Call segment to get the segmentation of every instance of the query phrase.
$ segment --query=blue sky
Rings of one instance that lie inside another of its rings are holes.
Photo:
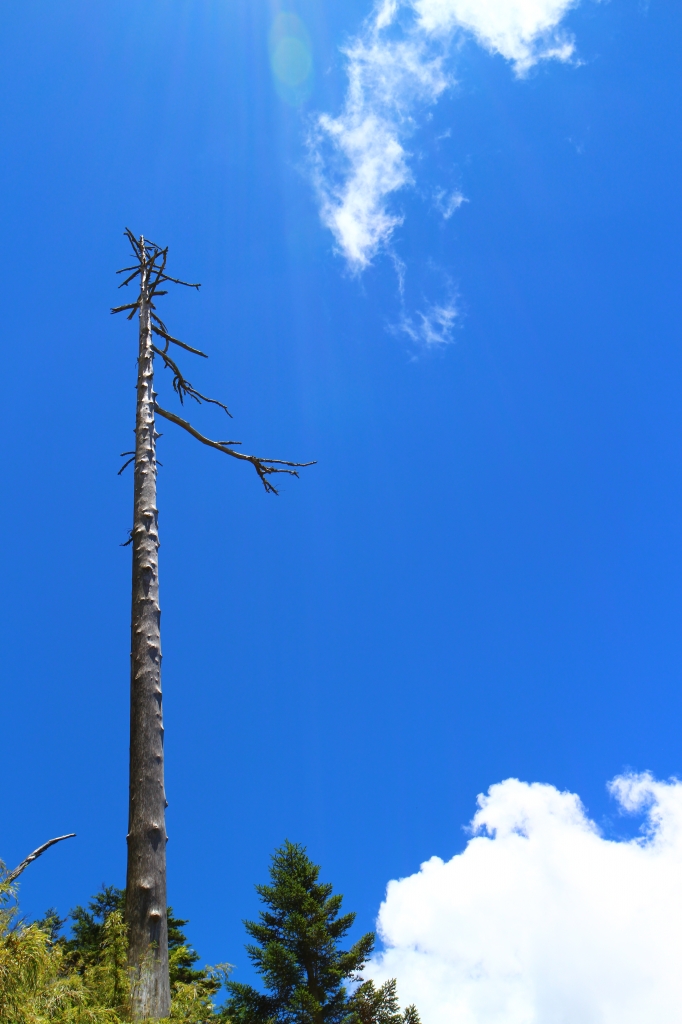
[[[119,0],[115,3],[23,1],[0,13],[2,260],[4,353],[2,551],[4,859],[12,865],[52,834],[78,832],[24,875],[21,898],[27,914],[84,901],[102,881],[123,885],[125,866],[129,609],[131,474],[115,475],[133,436],[135,328],[107,312],[119,299],[114,271],[127,263],[124,225],[170,247],[174,273],[203,283],[201,292],[168,295],[164,313],[176,334],[210,353],[209,363],[185,364],[190,381],[229,402],[233,433],[249,451],[318,463],[272,498],[251,472],[167,428],[160,443],[160,512],[170,896],[207,961],[230,960],[246,975],[241,920],[257,912],[252,884],[264,878],[270,853],[285,837],[305,843],[367,929],[373,925],[387,882],[463,850],[478,794],[509,776],[575,791],[607,833],[629,834],[604,784],[628,767],[663,779],[680,772],[681,460],[679,6],[667,0],[585,0],[560,19],[560,30],[575,41],[570,60],[541,60],[524,72],[464,31],[441,45],[443,89],[406,100],[397,122],[408,175],[384,201],[395,224],[358,263],[326,223],[346,173],[319,133],[319,116],[344,117],[349,45],[368,31],[366,2],[269,4],[244,0]],[[282,24],[307,52],[274,59]],[[422,324],[447,309],[447,330],[430,342]],[[201,407],[196,426],[220,432],[218,413]],[[466,200],[446,218],[442,212],[456,193]]]

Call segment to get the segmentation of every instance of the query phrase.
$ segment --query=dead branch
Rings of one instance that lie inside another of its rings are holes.
[[[132,280],[141,272],[141,268],[138,266],[130,276],[119,285],[119,289],[127,285]],[[123,268],[122,270],[116,271],[117,274],[125,272],[134,268]]]
[[[165,274],[165,267],[167,259],[168,247],[162,248],[149,239],[145,239],[144,248],[127,226],[124,233],[128,239],[135,255],[138,260],[145,259],[150,273],[158,275],[154,285],[163,280],[200,290],[200,283],[193,283],[184,281]],[[161,266],[157,268],[153,265],[160,257],[162,261]]]
[[[152,331],[169,342],[175,344],[184,349],[192,353],[203,357],[208,358],[207,354],[198,349],[194,348],[170,335],[167,331],[164,324],[157,315],[152,312],[151,316],[160,326],[158,328],[152,324]]]
[[[170,334],[165,324],[155,311],[153,299],[168,293],[159,286],[166,282],[174,283],[199,290],[201,284],[187,282],[166,274],[168,247],[162,248],[148,239],[137,239],[127,227],[125,231],[138,265],[124,268],[117,272],[130,274],[119,287],[123,287],[144,271],[143,278],[147,286],[135,302],[113,308],[112,313],[129,311],[128,320],[144,307],[149,313],[151,331],[166,343],[161,347],[151,346],[153,353],[161,357],[165,366],[173,372],[173,388],[184,406],[184,398],[188,396],[200,404],[204,402],[217,405],[231,416],[226,405],[199,392],[184,376],[176,362],[167,353],[171,344],[207,359],[207,354],[191,346]],[[316,464],[312,462],[301,463],[257,457],[233,450],[241,443],[236,441],[215,441],[204,436],[187,421],[155,404],[154,409],[161,416],[177,424],[202,443],[253,465],[267,492],[277,494],[278,490],[268,478],[278,472],[298,477],[297,469]],[[119,471],[120,475],[135,458],[128,460]]]
[[[226,405],[218,400],[210,398],[197,391],[184,377],[178,366],[165,350],[161,350],[156,346],[152,344],[152,350],[162,358],[166,367],[172,370],[175,376],[173,380],[172,385],[179,397],[182,405],[184,402],[184,396],[188,395],[200,404],[202,401],[212,404],[216,404],[224,410],[231,419],[232,415]]]
[[[135,461],[135,453],[133,453],[131,458],[128,459],[119,470],[116,474],[120,476],[124,471],[131,463]],[[128,452],[124,454],[129,454]]]
[[[173,277],[168,276],[164,274],[161,279],[167,281],[185,286],[199,290],[202,285],[199,283],[191,283],[180,280]]]
[[[127,226],[124,233],[128,239],[131,245],[134,254],[137,259],[141,258],[142,254],[142,249],[138,241],[130,230]]]
[[[28,866],[45,852],[50,847],[63,840],[74,837],[77,834],[73,833],[54,838],[45,843],[31,853],[12,871],[7,874],[3,880],[4,882],[9,883],[13,882]]]
[[[299,463],[280,460],[262,458],[238,452],[227,446],[225,442],[214,441],[204,436],[188,422],[175,414],[163,409],[155,402],[155,412],[180,426],[202,443],[225,453],[240,460],[248,462],[253,465],[267,492],[277,495],[279,492],[267,478],[269,475],[282,473],[298,477],[297,469],[316,464],[313,462]],[[232,445],[236,442],[228,442]]]

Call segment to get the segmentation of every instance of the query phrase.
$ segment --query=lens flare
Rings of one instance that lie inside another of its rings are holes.
[[[282,99],[291,104],[297,106],[309,96],[313,83],[313,64],[311,40],[306,27],[298,16],[289,12],[282,12],[274,18],[269,37],[270,63],[276,90]]]

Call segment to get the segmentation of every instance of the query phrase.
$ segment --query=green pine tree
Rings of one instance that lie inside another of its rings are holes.
[[[80,905],[76,906],[69,914],[72,924],[71,938],[62,940],[69,962],[81,971],[98,962],[104,938],[105,923],[110,914],[117,911],[123,916],[125,907],[125,891],[112,886],[102,886],[100,891],[89,900],[87,908]]]
[[[169,967],[171,990],[175,989],[177,983],[188,984],[199,984],[204,995],[214,994],[220,987],[220,982],[211,974],[204,969],[193,967],[200,960],[200,956],[189,943],[183,929],[190,921],[186,919],[175,918],[172,906],[167,906],[168,922]]]
[[[60,933],[67,919],[60,917],[56,909],[52,907],[47,910],[43,918],[35,922],[36,926],[47,935],[49,945],[53,946],[58,943],[64,941]]]
[[[58,940],[63,943],[69,962],[81,972],[99,962],[105,935],[105,924],[110,914],[117,911],[124,917],[125,907],[125,890],[112,886],[102,886],[101,890],[89,901],[87,908],[79,905],[71,911],[72,931],[71,938]],[[220,987],[220,982],[205,970],[193,967],[201,958],[190,944],[183,930],[190,921],[174,917],[173,909],[170,905],[167,909],[169,961],[171,987],[175,989],[178,983],[199,985],[203,996],[214,994]],[[60,920],[54,911],[48,911],[40,926],[44,930],[49,930],[53,942],[59,929],[65,922]]]
[[[349,1008],[353,1011],[355,1024],[420,1024],[420,1018],[414,1005],[408,1006],[404,1013],[400,1012],[397,995],[395,979],[391,979],[378,988],[370,981],[363,982],[349,998]]]
[[[346,951],[338,947],[356,920],[354,913],[339,916],[343,896],[333,893],[331,884],[318,882],[320,868],[309,859],[304,847],[287,841],[273,855],[270,871],[271,884],[255,886],[264,906],[258,922],[245,921],[247,932],[256,941],[246,946],[247,954],[263,980],[266,992],[262,993],[246,983],[228,982],[229,998],[224,1009],[225,1018],[233,1024],[420,1024],[414,1007],[400,1015],[393,981],[377,990],[371,982],[362,983],[353,995],[349,995],[344,982],[361,982],[360,972],[373,951],[375,935],[368,932]]]

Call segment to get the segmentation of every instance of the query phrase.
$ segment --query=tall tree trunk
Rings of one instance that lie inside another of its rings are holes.
[[[132,577],[130,762],[128,852],[126,891],[126,918],[129,936],[129,963],[134,972],[133,1013],[135,1019],[166,1017],[171,1007],[168,962],[165,807],[159,589],[158,574],[158,511],[156,505],[156,470],[154,396],[154,372],[148,274],[143,239],[143,247],[139,320],[139,353],[137,387]]]

